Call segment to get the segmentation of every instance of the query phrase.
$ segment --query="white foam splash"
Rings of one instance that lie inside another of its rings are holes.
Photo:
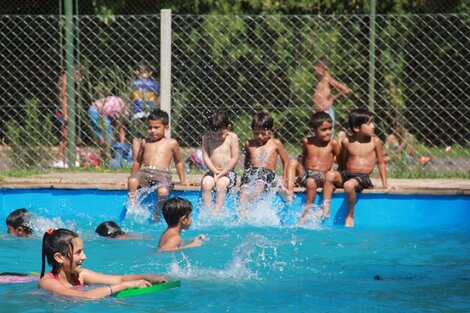
[[[213,281],[227,280],[234,281],[257,280],[262,280],[260,273],[266,272],[266,269],[283,272],[286,262],[278,261],[277,248],[276,244],[261,235],[252,233],[247,235],[232,251],[232,258],[223,269],[206,268],[202,268],[192,265],[186,254],[181,252],[182,259],[178,261],[174,258],[169,267],[168,275],[177,277]]]

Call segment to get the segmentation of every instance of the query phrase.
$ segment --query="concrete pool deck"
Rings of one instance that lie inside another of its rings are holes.
[[[103,173],[81,172],[55,172],[51,173],[18,178],[14,177],[6,177],[0,183],[0,187],[7,188],[24,188],[89,189],[118,190],[126,190],[128,173]],[[470,179],[464,179],[454,178],[446,179],[396,179],[392,178],[388,179],[389,184],[399,188],[387,190],[381,188],[381,182],[379,178],[371,178],[376,188],[369,190],[364,190],[365,193],[380,193],[401,194],[470,195]],[[194,184],[191,186],[183,186],[179,184],[179,180],[177,175],[172,175],[176,190],[199,190],[202,174],[188,174],[186,179]],[[304,188],[297,188],[296,191],[302,192]]]

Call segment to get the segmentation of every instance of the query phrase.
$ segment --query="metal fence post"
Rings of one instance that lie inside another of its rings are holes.
[[[170,127],[171,125],[171,30],[171,10],[167,9],[163,9],[161,12],[161,27],[160,50],[160,80],[161,86],[160,103],[161,109],[165,111],[169,114],[170,118]],[[166,132],[166,136],[171,137],[171,128]]]
[[[370,12],[370,18],[369,25],[370,29],[369,40],[369,108],[373,113],[375,109],[375,47],[376,25],[376,0],[371,0],[370,3],[371,7]]]
[[[65,26],[66,40],[66,86],[68,119],[66,127],[67,128],[68,150],[67,156],[69,167],[75,167],[75,139],[76,135],[75,124],[75,92],[76,94],[74,76],[74,30],[73,13],[72,0],[66,0],[64,6],[66,18]]]

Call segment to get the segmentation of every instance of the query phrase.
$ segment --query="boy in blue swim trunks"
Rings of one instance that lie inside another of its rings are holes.
[[[303,167],[303,176],[300,184],[306,188],[306,204],[300,220],[298,224],[303,224],[306,217],[310,212],[316,196],[317,188],[323,186],[325,179],[325,175],[332,167],[334,160],[339,160],[340,152],[340,146],[336,140],[332,139],[332,133],[333,121],[329,114],[325,112],[317,112],[312,115],[309,125],[311,130],[315,136],[308,136],[303,138],[302,143],[302,156],[301,167]],[[287,189],[292,195],[294,187],[294,176],[299,162],[296,160],[289,160],[289,172],[287,182]]]
[[[254,200],[263,192],[279,187],[275,172],[277,163],[278,155],[283,163],[283,181],[286,180],[288,161],[288,157],[280,140],[272,137],[273,127],[274,122],[272,116],[268,113],[260,112],[255,114],[251,126],[253,134],[253,139],[248,140],[245,144],[245,161],[244,163],[245,171],[241,179],[240,202],[240,207],[239,214],[240,218],[244,218],[246,209],[249,201]],[[291,196],[287,192],[283,184],[280,187],[281,195],[288,199]]]
[[[328,60],[323,57],[318,59],[314,64],[315,75],[318,80],[315,86],[315,90],[314,94],[312,98],[313,102],[313,108],[315,112],[326,112],[331,116],[332,120],[333,130],[334,128],[335,116],[333,108],[334,101],[340,98],[349,93],[349,89],[345,85],[338,81],[333,78],[329,70],[328,64]],[[339,92],[335,94],[332,93],[332,89],[337,89]]]
[[[345,226],[350,227],[354,227],[354,209],[357,193],[365,189],[370,189],[374,187],[369,176],[377,163],[383,187],[390,188],[387,182],[386,170],[383,153],[381,140],[374,135],[374,115],[366,109],[354,109],[349,116],[349,125],[353,135],[344,138],[341,144],[341,153],[342,167],[343,171],[328,171],[324,185],[324,217],[329,218],[330,201],[335,187],[343,187],[346,195],[348,206],[348,212],[346,217]]]

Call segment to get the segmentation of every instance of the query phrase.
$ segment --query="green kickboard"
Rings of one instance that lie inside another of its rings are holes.
[[[143,295],[155,292],[162,291],[172,288],[180,287],[181,285],[180,281],[178,280],[166,283],[158,283],[154,284],[151,286],[143,288],[131,288],[120,291],[114,294],[115,297],[120,298],[135,296]]]

